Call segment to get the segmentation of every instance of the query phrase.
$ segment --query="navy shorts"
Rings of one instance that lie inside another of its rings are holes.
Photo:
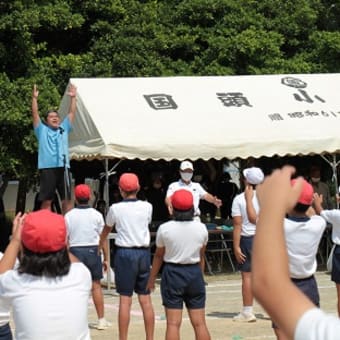
[[[332,264],[331,280],[337,284],[340,284],[340,246],[338,245],[337,245],[334,250]]]
[[[98,253],[98,246],[82,246],[78,247],[70,247],[70,252],[80,260],[89,270],[91,274],[92,280],[95,281],[101,280],[103,277],[103,273],[101,256]]]
[[[55,197],[55,192],[57,191],[59,195],[61,200],[64,200],[66,196],[65,192],[64,167],[58,167],[56,168],[47,168],[39,170],[40,176],[40,184],[39,199],[40,201],[51,200]],[[70,171],[68,171],[67,175],[69,179],[69,183],[71,183]],[[67,195],[70,196],[70,191]]]
[[[13,339],[11,329],[9,323],[6,324],[0,327],[0,340],[11,340]]]
[[[320,300],[318,288],[316,280],[314,276],[313,276],[306,278],[302,279],[298,279],[292,278],[291,280],[299,289],[306,296],[307,296],[316,307],[320,307]],[[278,328],[274,323],[272,324],[273,328]]]
[[[241,236],[240,243],[240,247],[242,252],[246,257],[245,262],[241,264],[238,264],[238,270],[242,272],[251,272],[251,268],[252,250],[254,236],[247,236],[249,237],[243,236]]]
[[[127,248],[116,246],[114,262],[116,291],[121,295],[128,296],[132,296],[134,292],[140,295],[146,295],[151,293],[146,288],[150,273],[151,259],[150,248]]]
[[[182,265],[178,264],[164,263],[161,282],[161,292],[163,305],[167,308],[172,309],[183,309],[183,301],[185,304],[187,309],[201,309],[205,307],[206,293],[204,281],[201,268],[199,264]]]

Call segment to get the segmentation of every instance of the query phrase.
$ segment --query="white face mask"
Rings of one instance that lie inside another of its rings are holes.
[[[194,173],[180,172],[181,179],[186,182],[187,182],[191,181],[193,174]]]
[[[311,180],[313,183],[317,183],[320,182],[320,178],[318,178],[312,177]]]

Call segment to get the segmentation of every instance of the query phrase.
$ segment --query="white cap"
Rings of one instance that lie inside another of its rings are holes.
[[[256,185],[262,183],[262,182],[264,179],[264,175],[261,169],[257,167],[252,167],[243,170],[243,174],[248,183],[251,184]]]
[[[180,165],[180,170],[182,171],[188,169],[192,170],[193,172],[193,164],[189,161],[182,161]]]

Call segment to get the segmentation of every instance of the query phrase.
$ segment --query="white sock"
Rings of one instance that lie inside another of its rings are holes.
[[[243,311],[241,311],[245,314],[249,314],[248,315],[253,313],[253,306],[243,306]]]

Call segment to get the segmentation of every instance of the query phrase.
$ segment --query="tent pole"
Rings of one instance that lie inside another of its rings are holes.
[[[109,159],[105,157],[105,178],[104,195],[107,197],[104,197],[104,198],[106,202],[107,211],[109,208],[109,177],[110,175],[115,173],[114,169],[122,162],[121,158],[109,171],[108,167]],[[107,240],[108,244],[108,258],[107,285],[107,289],[110,293],[112,281],[111,272],[111,251],[110,242],[111,238],[109,236]]]
[[[108,162],[108,158],[105,158],[105,182],[104,189],[105,187],[104,198],[106,203],[106,207],[108,211],[109,205],[109,179]],[[112,281],[111,274],[111,255],[110,238],[107,239],[108,244],[108,248],[107,246],[108,251],[107,258],[108,263],[107,274],[107,288],[109,292],[111,288],[111,279]]]
[[[116,173],[115,169],[122,161],[122,159],[120,159],[109,171],[108,165],[109,159],[107,158],[104,159],[104,164],[105,170],[104,172],[100,174],[100,178],[106,177],[105,178],[105,180],[103,192],[104,199],[106,203],[106,208],[108,209],[110,205],[109,198],[109,177],[114,174]]]
[[[334,184],[335,191],[335,195],[339,193],[337,175],[337,167],[340,163],[340,159],[339,161],[337,161],[336,156],[336,154],[333,154],[332,157],[332,161],[329,161],[326,156],[321,155],[322,158],[331,166],[332,170],[332,180]],[[336,199],[336,205],[339,209],[339,202],[338,204]]]
[[[108,162],[108,158],[106,158],[105,161],[105,186],[104,184],[105,191],[104,196],[105,194],[106,207],[108,210],[109,206],[109,179]]]

